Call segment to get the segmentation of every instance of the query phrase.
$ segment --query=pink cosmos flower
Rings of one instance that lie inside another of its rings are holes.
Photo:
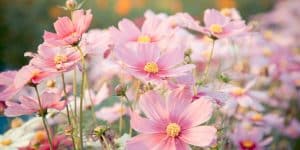
[[[158,94],[152,91],[150,91],[141,96],[140,102],[139,100],[140,107],[145,114],[147,118],[143,118],[134,112],[131,113],[131,127],[137,131],[141,133],[141,134],[134,137],[128,141],[126,147],[129,150],[140,149],[155,150],[153,149],[166,150],[173,150],[177,149],[184,150],[190,149],[189,148],[188,144],[204,147],[210,145],[216,137],[216,129],[211,126],[197,126],[203,123],[210,119],[212,112],[212,106],[210,102],[206,100],[200,100],[190,103],[185,100],[178,99],[172,95],[170,95],[169,99],[166,101]]]
[[[77,10],[73,12],[72,13],[72,21],[71,19],[67,17],[63,17],[59,18],[58,19],[54,24],[54,26],[56,33],[45,31],[43,36],[44,40],[46,43],[58,46],[69,45],[76,44],[80,39],[83,33],[87,30],[91,23],[93,17],[91,13],[91,10],[83,11],[85,10]]]
[[[195,83],[193,76],[190,74],[186,75],[177,77],[176,78],[173,82],[173,80],[168,80],[168,88],[171,90],[172,94],[181,99],[184,99],[191,100],[194,94],[193,91],[193,86]]]
[[[29,115],[34,113],[38,113],[41,111],[38,100],[39,99],[27,96],[20,96],[19,101],[20,102],[16,102],[8,101],[6,102],[7,106],[7,107],[4,114],[7,116],[12,117],[24,115]],[[65,100],[62,100],[62,98],[63,92],[59,90],[53,91],[55,90],[50,90],[52,91],[45,91],[41,94],[40,99],[41,97],[41,103],[43,110],[52,109],[61,110],[65,108],[66,104],[67,104]]]
[[[167,77],[174,77],[184,75],[189,71],[193,69],[194,65],[191,64],[179,66],[183,61],[184,57],[183,52],[177,49],[169,50],[161,55],[159,48],[155,45],[150,44],[144,45],[138,45],[137,50],[118,47],[115,50],[117,56],[125,65],[128,72],[132,75],[140,79],[145,81],[152,80],[159,80],[163,79]]]
[[[92,90],[86,90],[85,93],[85,99],[87,100],[86,103],[86,107],[92,106],[91,101],[95,106],[101,104],[105,99],[109,97],[109,93],[110,91],[108,87],[107,83],[104,83],[97,93],[96,93]]]
[[[225,91],[223,92],[228,92],[232,97],[235,102],[236,103],[241,106],[247,108],[249,108],[248,107],[260,112],[264,110],[264,108],[262,104],[255,98],[254,99],[253,95],[250,90],[255,84],[256,82],[256,80],[251,80],[253,81],[248,82],[245,88],[239,87],[233,87],[222,89]]]
[[[81,57],[79,51],[74,48],[68,47],[62,48],[64,47],[55,47],[45,44],[43,44],[39,46],[38,50],[38,54],[34,55],[33,59],[30,62],[32,65],[43,70],[44,71],[54,73],[64,72],[72,70],[78,63],[81,59]]]
[[[205,28],[204,26],[203,32],[215,38],[223,38],[232,36],[244,32],[246,28],[245,23],[244,21],[240,20],[229,20],[231,19],[223,15],[218,11],[214,9],[206,9],[204,13],[204,18]]]
[[[170,37],[172,34],[172,30],[163,24],[161,24],[161,20],[155,17],[148,17],[144,22],[141,29],[140,29],[131,21],[127,19],[124,19],[120,21],[118,25],[118,29],[114,27],[109,28],[112,40],[113,41],[115,45],[131,44],[135,44],[156,43],[165,39],[166,38]]]
[[[231,135],[230,137],[238,150],[262,150],[273,141],[271,137],[264,139],[263,140],[264,134],[264,130],[261,128],[251,127],[253,128],[248,129],[242,126],[238,126]]]
[[[126,114],[127,114],[128,110],[128,108],[127,107],[123,105],[123,106],[119,103],[118,103],[114,104],[114,105],[110,107],[106,107],[102,108],[98,111],[96,113],[96,117],[103,120],[107,121],[108,123],[112,123],[118,119],[122,116]]]
[[[109,56],[112,43],[110,35],[110,33],[108,30],[104,30],[94,29],[92,30],[91,30],[87,33],[83,34],[82,38],[79,44],[83,51],[89,56],[94,56],[94,55],[98,56],[99,54],[106,58]]]
[[[288,125],[289,126],[282,128],[284,129],[281,129],[283,133],[284,134],[289,137],[295,139],[299,137],[300,135],[300,122],[296,119],[292,119]]]

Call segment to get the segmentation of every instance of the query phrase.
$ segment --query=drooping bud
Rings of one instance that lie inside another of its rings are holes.
[[[125,96],[126,95],[127,87],[127,86],[123,84],[120,84],[115,87],[115,91],[117,96]]]
[[[6,107],[5,102],[1,101],[0,102],[0,114],[3,114]]]

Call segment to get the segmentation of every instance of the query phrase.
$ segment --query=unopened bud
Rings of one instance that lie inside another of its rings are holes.
[[[66,8],[70,10],[74,10],[77,6],[77,1],[75,0],[67,0],[65,4]]]
[[[65,135],[67,136],[71,136],[73,133],[73,127],[71,126],[67,126],[64,131]]]
[[[117,96],[125,96],[126,95],[127,87],[126,85],[120,84],[115,87],[115,91]]]
[[[56,82],[53,80],[48,80],[46,84],[48,88],[54,88],[56,86]]]
[[[104,135],[104,133],[110,128],[106,126],[96,126],[98,127],[94,128],[94,134],[98,137],[102,137],[100,136]]]

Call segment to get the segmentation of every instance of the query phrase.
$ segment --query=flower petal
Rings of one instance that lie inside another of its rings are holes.
[[[197,146],[206,147],[204,146],[209,146],[213,141],[216,137],[216,128],[215,128],[211,126],[200,126],[192,128],[185,130],[183,130],[179,138],[180,139],[189,144]]]

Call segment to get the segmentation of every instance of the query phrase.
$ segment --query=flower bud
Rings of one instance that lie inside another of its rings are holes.
[[[120,84],[115,87],[115,91],[117,96],[125,96],[126,95],[126,91],[127,89],[126,85]]]
[[[48,88],[54,88],[56,86],[56,82],[53,80],[48,80],[46,84]]]
[[[65,135],[70,136],[73,134],[73,127],[71,126],[67,126],[64,131]]]
[[[100,136],[104,135],[104,133],[110,128],[106,126],[96,126],[98,127],[94,128],[94,134],[98,137],[102,137]]]
[[[77,6],[77,1],[75,0],[67,0],[65,4],[66,8],[69,10],[74,10]]]

